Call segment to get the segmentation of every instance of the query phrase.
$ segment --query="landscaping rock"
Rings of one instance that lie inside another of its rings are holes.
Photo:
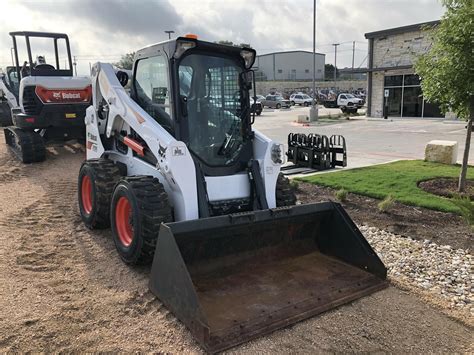
[[[428,291],[435,297],[440,297],[445,300],[449,308],[465,310],[474,316],[474,257],[465,249],[455,249],[448,246],[440,246],[428,240],[420,241],[398,235],[372,227],[363,225],[359,227],[363,234],[382,260],[387,268],[389,278],[411,287]]]
[[[425,152],[425,161],[442,163],[445,164],[456,164],[457,160],[458,144],[456,141],[432,140],[426,145]]]

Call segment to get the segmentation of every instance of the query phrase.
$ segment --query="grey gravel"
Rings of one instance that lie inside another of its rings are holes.
[[[444,300],[448,308],[466,311],[474,316],[474,257],[465,249],[455,249],[447,245],[440,246],[428,240],[421,241],[398,235],[373,227],[363,225],[359,227],[361,231],[387,267],[389,278],[418,289],[427,291],[431,294]]]

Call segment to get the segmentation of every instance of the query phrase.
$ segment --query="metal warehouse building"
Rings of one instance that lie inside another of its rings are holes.
[[[312,80],[313,76],[313,53],[308,51],[300,51],[275,52],[257,56],[255,64],[259,79],[264,80],[275,80],[279,81],[296,80]],[[320,53],[316,53],[316,80],[324,80],[325,55]]]
[[[424,101],[419,77],[414,72],[413,64],[419,54],[425,53],[431,47],[431,41],[427,32],[424,27],[437,25],[440,21],[434,21],[368,33],[364,35],[369,41],[368,64],[368,74],[367,117],[383,117],[387,99],[387,115],[393,117],[445,117],[440,112],[438,105]]]

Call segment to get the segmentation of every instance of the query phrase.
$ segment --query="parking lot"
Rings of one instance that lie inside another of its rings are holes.
[[[338,134],[342,135],[346,138],[348,153],[348,167],[359,167],[402,159],[423,159],[425,146],[430,140],[449,140],[458,142],[458,161],[461,163],[466,133],[465,124],[462,122],[441,120],[411,119],[385,119],[369,120],[362,116],[348,119],[325,119],[320,122],[313,122],[309,125],[305,125],[296,123],[298,115],[309,115],[309,108],[295,106],[290,109],[282,109],[278,110],[264,109],[261,115],[256,118],[255,127],[272,139],[286,144],[288,133],[315,133],[327,135]],[[340,109],[327,109],[320,106],[319,116],[330,114],[334,116],[340,114]],[[474,150],[471,146],[469,163],[474,163]]]

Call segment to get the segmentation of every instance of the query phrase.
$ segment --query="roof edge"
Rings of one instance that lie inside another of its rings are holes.
[[[258,57],[269,55],[279,54],[296,53],[304,53],[313,54],[313,52],[312,51],[298,50],[292,50],[290,51],[283,51],[273,52],[262,54],[257,54],[257,58]],[[325,54],[323,53],[316,52],[316,55],[324,55],[325,57]]]
[[[400,34],[408,32],[415,31],[422,29],[423,26],[436,26],[440,24],[440,20],[434,20],[436,21],[431,21],[420,23],[405,26],[393,28],[365,33],[365,38],[367,39],[381,37],[388,35]]]

